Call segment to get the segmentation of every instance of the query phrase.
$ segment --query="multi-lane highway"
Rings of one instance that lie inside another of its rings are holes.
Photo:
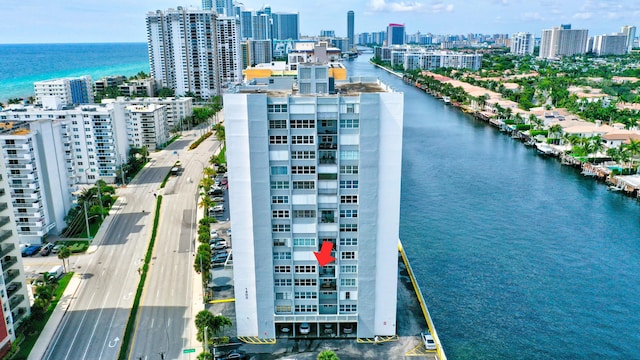
[[[176,160],[180,159],[186,169],[183,174],[170,180],[165,189],[159,230],[154,254],[141,307],[139,328],[136,334],[136,346],[131,354],[137,357],[161,358],[159,354],[166,351],[165,359],[177,358],[189,335],[191,287],[192,261],[190,257],[190,229],[195,207],[195,193],[200,173],[216,143],[213,137],[205,141],[195,151],[187,151],[185,147],[197,137],[194,132],[184,136],[165,150],[152,155],[152,160],[126,188],[119,189],[117,194],[121,203],[108,226],[95,241],[99,247],[94,253],[78,257],[73,265],[75,271],[82,276],[82,281],[68,310],[50,343],[43,359],[55,360],[72,359],[116,359],[139,280],[138,270],[141,266],[151,233],[155,203],[154,193],[158,193],[160,184]],[[194,180],[187,183],[187,176]]]

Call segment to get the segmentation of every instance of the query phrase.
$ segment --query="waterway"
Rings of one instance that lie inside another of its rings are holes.
[[[617,193],[608,192],[607,188],[552,159],[544,158],[488,125],[450,107],[368,63],[368,57],[361,57],[346,64],[350,75],[375,76],[405,94],[401,221],[400,235],[423,292],[448,357],[454,359],[637,359],[640,355],[640,202]]]

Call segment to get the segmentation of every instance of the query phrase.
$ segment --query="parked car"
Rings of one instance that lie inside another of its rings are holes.
[[[309,323],[305,323],[307,322],[303,323],[299,326],[299,332],[301,335],[305,335],[310,333],[310,327]]]
[[[220,185],[225,186],[229,183],[228,182],[227,178],[223,178],[220,182]]]
[[[224,205],[220,204],[216,205],[212,208],[213,213],[214,212],[223,212],[224,210]]]
[[[237,350],[233,350],[221,359],[222,360],[241,360],[246,358],[246,354],[244,352]]]
[[[214,250],[220,250],[228,248],[228,243],[227,245],[226,241],[221,241],[223,242],[217,242],[213,244],[211,244],[211,249]]]
[[[226,249],[223,249],[219,250],[214,250],[214,253],[213,251],[212,256],[214,256],[214,257],[220,254],[225,254],[223,255],[228,256],[229,253],[228,252]]]
[[[43,256],[47,256],[51,253],[53,248],[56,245],[52,243],[47,243],[40,251],[40,255]]]
[[[429,350],[436,350],[436,344],[431,334],[427,333],[428,334],[422,333],[421,334],[421,338],[426,349]]]
[[[218,196],[222,196],[224,193],[222,189],[218,188],[213,188],[209,190],[209,195]]]
[[[213,238],[217,238],[219,236],[217,230],[215,229],[211,229],[210,232],[210,236],[213,240]]]
[[[6,288],[7,292],[11,292],[17,289],[17,285],[14,283],[9,284]]]
[[[27,247],[22,250],[22,255],[25,256],[31,256],[37,253],[41,248],[41,246],[39,245],[32,245]]]
[[[232,233],[231,229],[230,227],[227,231],[227,236],[231,237]]]
[[[212,197],[211,199],[213,202],[220,203],[225,201],[224,198],[225,197],[219,196],[214,196],[216,197]]]
[[[212,238],[209,242],[210,245],[217,243],[223,241],[221,242],[226,242],[225,239],[224,239],[220,237],[214,237],[216,238]]]
[[[60,244],[53,246],[52,252],[53,254],[57,254],[61,251],[59,250],[65,245]]]
[[[227,260],[228,256],[228,254],[224,253],[220,253],[216,255],[211,259],[211,263],[223,263]]]

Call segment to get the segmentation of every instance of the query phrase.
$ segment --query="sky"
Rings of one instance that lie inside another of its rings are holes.
[[[355,11],[355,33],[381,31],[390,23],[405,23],[407,33],[459,34],[480,33],[486,34],[505,33],[510,34],[521,31],[530,32],[539,38],[541,30],[569,23],[575,29],[588,29],[590,36],[619,32],[622,25],[635,25],[640,16],[640,0],[414,0],[346,0],[342,1],[320,0],[270,0],[266,1],[242,0],[246,9],[259,9],[266,4],[270,5],[273,12],[300,12],[300,30],[302,35],[318,35],[321,30],[334,30],[337,36],[346,36],[347,10]],[[61,43],[104,42],[146,42],[145,16],[147,12],[178,7],[201,7],[201,1],[195,0],[118,0],[2,0],[2,21],[0,25],[0,43]]]

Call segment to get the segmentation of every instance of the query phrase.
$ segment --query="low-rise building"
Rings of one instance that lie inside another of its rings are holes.
[[[45,107],[50,107],[51,100],[62,105],[75,104],[86,104],[94,102],[93,88],[93,84],[90,76],[83,76],[76,78],[65,78],[40,81],[34,83],[34,87],[37,104],[44,104]]]

